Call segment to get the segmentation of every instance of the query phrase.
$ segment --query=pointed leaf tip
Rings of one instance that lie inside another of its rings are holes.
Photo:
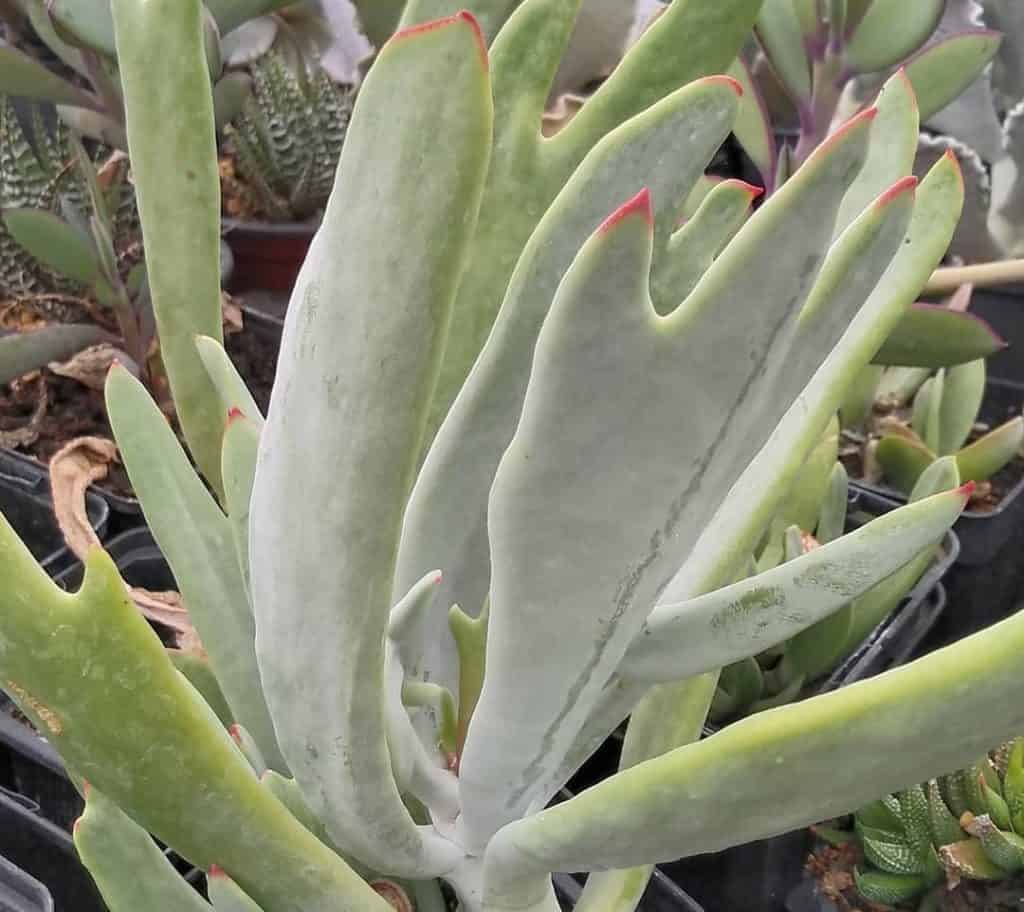
[[[229,726],[228,731],[230,736],[237,744],[241,745],[242,741],[240,729],[239,725],[236,723]]]
[[[734,77],[722,74],[705,77],[708,82],[721,82],[729,86],[739,98],[744,95],[744,90],[742,84]]]
[[[394,33],[386,44],[396,43],[402,40],[462,22],[466,23],[472,28],[484,69],[489,69],[489,59],[486,41],[479,23],[473,14],[467,10],[463,10],[452,16],[440,18],[404,28]]]
[[[829,147],[835,144],[847,134],[864,124],[873,122],[878,113],[878,108],[873,105],[854,115],[844,122],[830,134],[816,149],[813,154],[817,155],[826,154]]]
[[[963,498],[965,504],[969,501],[975,490],[977,484],[973,481],[968,481],[956,489],[958,494]]]
[[[893,202],[893,200],[907,192],[911,192],[915,189],[919,182],[916,176],[910,175],[899,180],[882,193],[877,200],[875,205],[879,208],[883,208]]]
[[[604,234],[609,232],[621,222],[632,215],[639,214],[645,219],[649,227],[653,228],[653,214],[649,189],[645,187],[618,209],[611,213],[598,228],[598,234]]]
[[[229,425],[234,421],[241,418],[244,418],[245,416],[241,409],[236,406],[229,409],[227,416],[227,424]]]
[[[211,864],[207,872],[207,879],[213,879],[226,878],[227,876],[224,870],[219,866],[215,864]]]
[[[763,195],[765,191],[763,187],[757,186],[741,180],[735,179],[730,179],[726,182],[733,185],[747,193],[752,201]]]

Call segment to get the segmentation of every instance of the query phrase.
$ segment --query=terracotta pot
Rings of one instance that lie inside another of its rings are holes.
[[[233,269],[228,289],[235,294],[256,289],[288,293],[292,289],[313,237],[319,225],[319,221],[274,223],[223,218],[224,239],[233,254]]]

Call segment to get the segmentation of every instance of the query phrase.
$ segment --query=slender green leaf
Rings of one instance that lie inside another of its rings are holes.
[[[0,336],[0,384],[7,383],[28,372],[40,369],[52,361],[64,361],[88,347],[112,339],[109,334],[95,325],[83,324],[55,324],[33,331],[26,331]]]
[[[906,76],[913,85],[922,120],[928,120],[957,98],[978,78],[997,52],[1001,39],[999,32],[983,29],[976,29],[951,35],[930,45],[907,62],[904,69]]]
[[[937,368],[960,364],[989,356],[1005,348],[1006,344],[985,321],[968,312],[955,311],[943,306],[917,303],[907,312],[873,359],[876,364],[914,367]]]
[[[92,238],[54,213],[42,209],[17,208],[4,210],[3,220],[7,230],[17,243],[38,260],[61,275],[86,286],[91,286],[98,280],[102,269],[99,255]]]
[[[95,108],[98,102],[88,93],[53,73],[35,59],[0,40],[0,84],[5,94],[60,104]]]

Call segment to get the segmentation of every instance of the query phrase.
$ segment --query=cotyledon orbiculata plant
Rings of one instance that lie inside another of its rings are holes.
[[[265,422],[216,340],[196,339],[224,416],[220,501],[213,499],[148,393],[123,368],[111,370],[106,398],[118,443],[151,527],[175,574],[207,654],[170,658],[129,602],[109,557],[95,549],[79,593],[57,590],[6,525],[0,523],[0,680],[90,789],[76,841],[111,908],[208,909],[158,856],[147,830],[208,872],[214,907],[282,912],[385,908],[368,881],[398,879],[422,908],[439,908],[438,879],[451,883],[465,909],[555,909],[551,871],[595,870],[581,905],[632,909],[651,863],[771,835],[842,811],[960,764],[1024,724],[1014,699],[1023,629],[1015,620],[876,680],[747,720],[694,745],[721,667],[795,635],[932,546],[959,514],[967,493],[957,488],[910,505],[769,572],[723,588],[756,543],[856,371],[866,364],[927,278],[949,241],[963,197],[955,161],[943,158],[918,186],[904,160],[871,158],[875,107],[842,126],[743,227],[707,202],[676,232],[677,210],[730,128],[739,98],[734,81],[713,75],[631,100],[636,111],[596,139],[542,213],[516,265],[488,343],[423,461],[421,443],[501,119],[536,124],[576,2],[525,0],[487,51],[472,16],[459,14],[399,33],[383,48],[359,95],[328,208],[293,295],[271,407]],[[204,67],[197,0],[113,0],[130,146],[146,245],[153,247],[183,205],[194,222],[217,210],[216,192],[183,194],[203,151],[177,134],[212,106],[192,76]],[[629,713],[624,771],[568,802],[542,810],[574,768]],[[918,131],[905,80],[893,80],[876,103],[893,130]],[[182,49],[159,81],[146,63],[169,39]],[[187,281],[192,259],[218,253],[180,246],[178,281]],[[186,159],[173,172],[156,168],[176,141]],[[690,16],[711,3],[680,2]],[[962,738],[941,738],[954,719]],[[844,200],[867,199],[846,217]]]

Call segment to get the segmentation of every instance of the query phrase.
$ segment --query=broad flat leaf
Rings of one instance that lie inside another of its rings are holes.
[[[922,121],[926,122],[945,108],[978,79],[999,48],[1001,37],[999,32],[985,29],[977,29],[950,36],[929,46],[913,57],[906,65],[904,71],[915,91]]]
[[[253,735],[270,765],[282,772],[288,771],[276,742],[273,725],[264,700],[254,646],[255,628],[230,524],[194,470],[164,416],[140,382],[116,365],[108,375],[105,399],[118,446],[152,532],[174,574],[194,624],[209,655],[210,662],[236,719]]]
[[[536,339],[559,283],[583,241],[615,207],[646,185],[651,188],[656,223],[662,225],[666,240],[674,222],[674,212],[729,131],[738,100],[732,82],[719,76],[684,87],[612,132],[595,146],[544,216],[522,254],[491,336],[428,454],[406,509],[393,600],[402,596],[425,572],[442,567],[445,577],[433,613],[424,617],[418,655],[403,653],[403,664],[410,673],[456,688],[457,678],[450,644],[438,642],[449,606],[455,602],[471,615],[479,613],[489,590],[490,572],[487,535],[487,499],[498,463],[514,433],[528,384]],[[702,242],[723,233],[710,224]],[[686,276],[677,273],[674,280],[683,283]],[[733,190],[719,191],[734,198]]]
[[[352,0],[357,12],[358,24],[372,44],[378,47],[382,46],[398,26],[406,0]]]
[[[157,636],[131,603],[113,562],[98,548],[87,555],[84,584],[74,596],[59,589],[37,565],[5,520],[0,519],[0,598],[4,648],[0,652],[0,673],[6,690],[55,747],[77,779],[85,779],[141,825],[198,866],[221,865],[267,908],[336,912],[340,900],[347,908],[376,912],[388,909],[344,862],[312,835],[263,789],[215,715],[169,660]],[[40,662],[40,655],[62,655],[61,662]]]
[[[495,153],[491,162],[477,230],[460,285],[440,378],[428,425],[428,441],[432,438],[462,386],[490,332],[517,262],[535,227],[584,158],[602,137],[672,92],[699,78],[726,71],[747,39],[762,0],[727,0],[672,3],[633,45],[611,75],[564,129],[547,142],[540,136],[539,123],[580,0],[530,0],[510,19],[493,45],[492,77],[496,111]],[[506,203],[511,197],[518,201],[514,207]]]
[[[84,814],[76,821],[73,832],[75,847],[81,860],[96,883],[110,912],[132,912],[141,906],[177,912],[209,912],[209,906],[166,857],[148,832],[133,821],[113,802],[93,788],[87,788]]]
[[[965,443],[978,416],[985,390],[986,373],[985,361],[981,359],[948,368],[945,372],[944,391],[939,416],[939,436],[937,453],[941,456],[957,452]]]
[[[386,741],[381,672],[398,537],[460,272],[465,263],[490,151],[492,101],[481,35],[469,14],[397,34],[379,54],[356,101],[332,196],[291,298],[267,426],[262,436],[251,509],[250,557],[260,670],[283,751],[306,799],[339,844],[376,869],[414,877],[434,876],[450,868],[453,847],[428,828],[418,829],[402,802],[393,777]],[[432,135],[435,139],[412,158],[395,136],[400,125],[401,136]],[[346,301],[343,321],[331,302]]]
[[[53,73],[36,60],[4,42],[0,40],[0,82],[6,95],[70,105],[94,107],[97,103],[89,94]]]
[[[489,503],[492,580],[487,673],[460,767],[461,824],[472,846],[527,807],[539,776],[557,767],[664,583],[679,566],[701,529],[787,406],[777,395],[782,376],[801,362],[790,346],[804,327],[800,307],[824,311],[828,290],[857,263],[860,281],[872,287],[903,238],[912,203],[905,186],[893,197],[895,204],[868,213],[863,228],[827,260],[821,219],[830,223],[865,154],[871,112],[838,131],[781,190],[747,222],[681,307],[664,319],[652,311],[646,284],[654,233],[644,193],[588,241],[564,279],[540,335],[520,424],[495,476]],[[587,471],[565,477],[567,452],[586,454]],[[680,417],[677,390],[694,390],[701,400]],[[621,465],[633,465],[643,485],[621,485]],[[524,681],[519,671],[526,654],[538,672]],[[713,354],[726,348],[736,353],[726,366]],[[546,711],[538,713],[535,694],[545,693]],[[765,242],[768,237],[788,238],[782,249]],[[764,303],[752,312],[747,304],[755,295]],[[557,641],[560,660],[545,659]],[[820,230],[805,229],[812,218]],[[555,496],[561,509],[551,516]]]
[[[985,358],[1005,348],[1006,344],[985,321],[969,312],[954,311],[946,307],[918,302],[907,311],[874,358],[874,364],[914,367],[940,368]]]
[[[110,339],[110,335],[97,326],[86,324],[55,324],[38,330],[18,332],[0,336],[0,384],[4,384],[30,371],[37,370],[54,361],[63,361],[84,349]]]
[[[805,49],[800,21],[794,12],[792,0],[765,0],[758,16],[755,28],[758,40],[780,81],[796,104],[805,103],[811,98],[811,67]]]
[[[762,574],[680,604],[659,604],[648,618],[623,661],[622,674],[656,681],[682,678],[733,662],[781,643],[823,619],[900,568],[928,546],[938,541],[959,515],[967,498],[958,490],[889,512],[851,533]]]
[[[101,266],[99,255],[91,237],[55,214],[46,210],[26,208],[16,208],[3,210],[3,220],[7,230],[17,243],[42,263],[67,278],[86,286],[91,286],[100,278]]]
[[[114,25],[111,13],[111,0],[48,0],[48,11],[55,25],[73,42],[112,58],[116,55]]]
[[[197,0],[98,0],[113,11],[118,45],[118,59],[124,91],[129,148],[145,247],[149,286],[160,340],[161,353],[179,419],[193,459],[214,490],[220,489],[220,440],[224,421],[213,386],[193,344],[196,334],[222,339],[222,313],[220,279],[220,191],[212,99],[204,46],[202,4]]]
[[[883,70],[898,64],[922,46],[937,26],[945,9],[945,0],[920,0],[912,5],[901,0],[874,0],[851,36],[844,55],[847,62],[856,72],[867,73]]]
[[[845,688],[739,722],[706,739],[622,772],[567,802],[506,827],[491,841],[485,861],[485,902],[501,908],[506,897],[536,894],[537,883],[548,871],[621,867],[708,852],[781,833],[845,812],[878,796],[960,766],[1024,726],[1024,707],[1008,697],[1019,687],[1019,657],[1024,645],[1024,615],[1018,615],[908,665]],[[952,725],[962,736],[947,738]]]
[[[1024,442],[1024,419],[1018,416],[990,432],[980,439],[961,450],[956,455],[957,465],[963,480],[985,481],[1006,465],[1018,452]]]
[[[734,128],[736,138],[759,172],[765,191],[769,193],[773,192],[777,160],[776,142],[769,113],[751,72],[741,57],[737,57],[729,71],[729,75],[736,79],[744,89]]]
[[[504,23],[522,0],[408,0],[399,24],[399,28],[406,28],[456,14],[461,10],[466,10],[477,19],[487,43],[492,42]],[[390,5],[385,2],[384,6]]]
[[[844,200],[834,232],[837,235],[852,223],[868,205],[895,182],[912,171],[918,143],[919,119],[913,88],[903,72],[899,71],[885,82],[875,102],[877,113],[866,163]]]

